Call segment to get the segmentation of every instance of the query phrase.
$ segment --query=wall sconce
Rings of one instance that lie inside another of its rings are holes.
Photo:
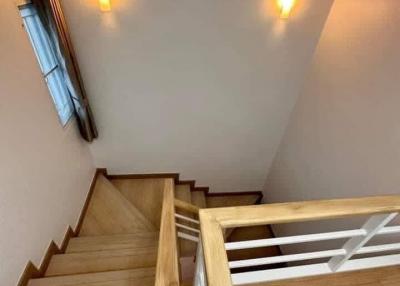
[[[281,19],[286,19],[289,17],[290,13],[292,10],[296,2],[296,0],[277,0],[277,4],[279,8],[281,13],[280,15]]]
[[[111,0],[99,0],[100,11],[101,10],[103,12],[107,12],[111,11]]]

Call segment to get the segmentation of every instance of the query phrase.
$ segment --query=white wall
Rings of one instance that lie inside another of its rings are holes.
[[[363,0],[336,0],[333,5],[314,57],[310,74],[292,115],[290,123],[272,167],[265,188],[266,202],[281,202],[316,199],[344,198],[374,195],[400,194],[400,95],[400,2],[396,0],[367,1]],[[302,228],[303,231],[315,231],[324,227],[333,228],[339,224],[327,224]],[[281,233],[287,233],[289,228],[284,228]],[[294,231],[302,229],[291,228]]]
[[[212,191],[248,191],[262,189],[266,178],[266,171],[269,167],[279,143],[309,64],[331,4],[332,0],[301,0],[289,21],[279,21],[274,0],[135,0],[114,0],[112,13],[100,14],[96,1],[67,0],[63,2],[85,81],[87,85],[101,137],[91,147],[97,166],[108,167],[111,173],[181,172],[184,178],[197,180],[200,185],[209,185]]]
[[[45,84],[17,10],[13,0],[1,1],[0,20],[0,177],[0,285],[15,285],[27,262],[32,259],[38,266],[52,238],[60,244],[68,225],[75,226],[94,173],[94,168],[88,146],[80,138],[73,120],[65,129],[60,125],[55,109]]]

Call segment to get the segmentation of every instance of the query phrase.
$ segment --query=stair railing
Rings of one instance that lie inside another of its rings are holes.
[[[167,179],[165,182],[163,197],[161,221],[159,239],[158,255],[157,260],[156,273],[155,286],[180,286],[179,267],[179,263],[177,242],[175,221],[174,192],[174,183],[173,179]]]
[[[175,213],[175,217],[177,232],[177,237],[184,239],[197,243],[199,242],[200,228],[200,221],[188,216],[190,215],[198,217],[199,213],[199,208],[189,203],[176,199],[175,200],[175,206],[176,210]]]
[[[370,246],[366,246],[374,237],[400,233],[400,225],[388,226],[400,212],[400,196],[388,196],[351,199],[315,201],[279,204],[211,209],[200,209],[201,230],[208,284],[210,286],[223,286],[240,285],[260,283],[319,275],[389,266],[400,265],[400,254],[392,254],[400,249],[400,243],[379,244]],[[224,230],[229,228],[249,226],[270,225],[341,218],[347,218],[365,215],[370,217],[361,228],[357,229],[282,237],[225,243],[224,238]],[[347,239],[346,243],[340,248],[336,249],[243,260],[233,261],[228,261],[227,251],[264,247],[334,240],[335,239]],[[280,267],[266,270],[251,271],[249,267],[257,267],[274,264]],[[310,259],[329,259],[324,263],[310,263]],[[231,269],[241,268],[243,272],[231,274]],[[301,262],[304,264],[289,264],[293,262]],[[368,255],[360,258],[354,255]]]
[[[200,221],[192,217],[188,216],[184,214],[190,214],[193,216],[198,218],[199,214],[199,208],[193,205],[183,201],[175,199],[175,206],[176,210],[175,214],[177,233],[177,237],[188,240],[192,242],[197,243],[195,271],[194,275],[193,286],[207,286],[207,285],[204,256],[203,251],[202,244],[200,236]]]

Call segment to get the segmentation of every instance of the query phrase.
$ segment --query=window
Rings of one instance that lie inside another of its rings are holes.
[[[42,73],[54,102],[56,108],[62,125],[65,126],[68,121],[71,117],[73,113],[73,107],[69,91],[62,67],[56,55],[56,49],[54,44],[49,37],[34,6],[29,4],[21,7],[20,12],[23,19],[25,28],[28,34],[38,60]]]

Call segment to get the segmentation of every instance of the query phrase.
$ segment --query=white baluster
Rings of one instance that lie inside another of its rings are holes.
[[[361,237],[354,237],[350,239],[344,244],[343,248],[347,253],[344,255],[336,256],[332,257],[328,263],[329,266],[333,272],[337,271],[354,255],[375,236],[382,229],[391,221],[397,216],[397,213],[390,214],[374,215],[364,224],[362,228],[366,231],[366,235]]]
[[[200,240],[197,248],[196,261],[195,274],[193,284],[195,286],[207,286],[206,271],[205,266],[204,257],[201,239]]]

